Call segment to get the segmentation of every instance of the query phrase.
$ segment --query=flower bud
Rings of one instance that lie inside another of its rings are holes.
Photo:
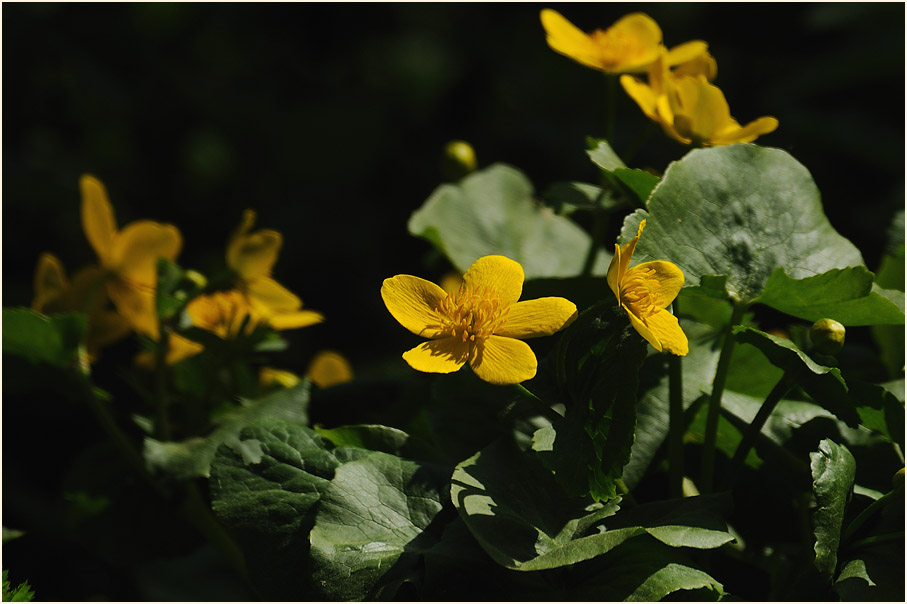
[[[194,270],[187,270],[184,274],[184,278],[188,280],[193,283],[196,287],[200,289],[204,288],[207,284],[207,278],[202,274]]]
[[[467,142],[459,140],[454,140],[446,144],[442,155],[441,166],[442,175],[445,180],[453,182],[457,181],[466,175],[474,171],[478,165],[473,147]]]
[[[845,327],[840,323],[831,319],[825,318],[817,321],[813,324],[810,330],[810,337],[815,350],[821,354],[832,355],[836,354],[842,348],[845,338]]]
[[[905,469],[902,467],[893,475],[892,480],[893,489],[895,490],[904,488],[904,481]]]

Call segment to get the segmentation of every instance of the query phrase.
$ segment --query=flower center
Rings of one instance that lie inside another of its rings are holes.
[[[610,68],[615,68],[622,62],[637,58],[646,52],[646,48],[637,37],[620,30],[609,29],[604,31],[596,29],[591,35],[594,41],[599,47],[601,61]]]
[[[438,337],[453,337],[465,342],[474,342],[483,340],[497,331],[505,322],[510,306],[510,302],[504,302],[502,296],[487,287],[475,289],[465,284],[455,293],[449,293],[435,310],[439,322],[432,327],[438,330]]]
[[[666,307],[670,301],[664,299],[659,292],[659,282],[654,276],[657,272],[651,268],[635,269],[625,277],[621,285],[621,302],[628,306],[639,317],[649,316]]]

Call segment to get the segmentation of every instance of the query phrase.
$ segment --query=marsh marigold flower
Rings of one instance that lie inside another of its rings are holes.
[[[52,254],[44,252],[40,257],[35,271],[34,282],[35,295],[31,306],[32,310],[46,314],[62,312],[85,312],[88,318],[88,329],[85,340],[86,349],[90,360],[94,360],[102,347],[109,345],[125,337],[131,330],[129,323],[109,306],[109,300],[104,287],[104,270],[96,266],[86,267],[76,273],[70,281],[60,260]]]
[[[596,30],[590,34],[583,32],[555,10],[544,8],[539,16],[547,35],[547,42],[552,49],[582,64],[609,74],[644,72],[663,52],[667,53],[668,64],[673,65],[685,62],[704,52],[708,46],[702,41],[691,41],[667,50],[663,46],[661,29],[653,19],[644,13],[634,13],[624,16],[606,30]]]
[[[335,385],[350,382],[353,378],[352,368],[347,359],[338,352],[330,350],[322,350],[315,355],[308,367],[306,375],[313,383],[322,388],[326,388]]]
[[[301,299],[270,276],[272,268],[276,261],[283,241],[281,233],[268,229],[250,232],[257,216],[253,210],[246,210],[239,228],[230,239],[226,253],[227,265],[236,272],[238,279],[237,287],[246,298],[253,311],[268,322],[275,329],[289,329],[303,327],[324,321],[323,314],[309,310],[302,310],[302,303]]]
[[[665,351],[681,356],[688,354],[688,341],[675,316],[666,309],[677,296],[684,283],[683,273],[675,264],[665,261],[644,262],[628,269],[630,261],[645,224],[644,219],[639,226],[637,235],[629,242],[622,246],[615,244],[615,252],[607,274],[607,282],[622,307],[627,312],[630,322],[640,335],[659,351]]]
[[[104,185],[95,176],[83,175],[80,180],[82,198],[81,213],[84,232],[89,242],[95,251],[104,273],[107,293],[118,311],[136,331],[158,340],[159,328],[154,303],[157,280],[157,259],[162,258],[174,261],[181,248],[182,240],[179,230],[175,226],[148,220],[134,221],[119,231]]]
[[[402,354],[404,359],[415,370],[432,373],[452,373],[468,363],[478,377],[492,384],[516,384],[535,377],[538,362],[531,348],[520,339],[553,334],[568,325],[576,317],[576,306],[565,298],[549,297],[519,302],[525,273],[520,264],[503,256],[492,255],[480,258],[463,274],[463,285],[454,293],[449,293],[436,284],[412,275],[399,275],[385,280],[380,293],[391,315],[408,330],[430,340]]]
[[[645,115],[660,125],[667,135],[684,144],[693,144],[701,146],[716,146],[737,143],[751,142],[761,135],[774,131],[778,125],[778,120],[770,116],[761,117],[742,126],[731,116],[728,104],[722,91],[711,82],[717,72],[717,66],[713,58],[707,52],[673,70],[669,69],[664,56],[653,63],[648,72],[648,83],[629,75],[621,76],[621,84],[627,93],[639,106]]]

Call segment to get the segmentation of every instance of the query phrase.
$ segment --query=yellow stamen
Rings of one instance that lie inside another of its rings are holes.
[[[436,330],[438,337],[448,336],[473,344],[482,341],[500,329],[505,324],[511,303],[505,303],[498,293],[486,287],[475,290],[464,283],[456,293],[449,293],[435,310],[439,322],[431,327]]]

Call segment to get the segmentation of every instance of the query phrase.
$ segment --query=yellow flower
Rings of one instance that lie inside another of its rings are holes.
[[[262,367],[259,376],[259,383],[266,388],[274,387],[291,388],[299,384],[301,380],[298,376],[289,371],[268,367]]]
[[[675,316],[665,309],[677,296],[684,283],[683,273],[675,264],[665,261],[654,261],[642,263],[632,268],[628,268],[637,243],[646,223],[644,219],[639,226],[637,235],[629,242],[622,246],[615,245],[615,252],[607,274],[607,282],[620,304],[625,309],[634,328],[658,351],[665,351],[681,356],[688,354],[688,341]]]
[[[47,314],[65,312],[85,312],[88,317],[88,329],[85,343],[87,352],[91,361],[95,360],[100,349],[125,337],[131,330],[129,323],[115,311],[109,308],[109,300],[104,289],[105,272],[97,266],[87,267],[77,272],[70,283],[60,259],[49,253],[42,253],[36,267],[34,282],[35,295],[31,308],[36,311]]]
[[[306,375],[313,383],[322,388],[348,382],[353,379],[353,374],[351,366],[345,357],[335,351],[323,350],[318,353],[309,365]]]
[[[778,125],[778,119],[769,116],[761,117],[742,127],[731,115],[728,104],[722,91],[710,82],[717,74],[717,65],[707,52],[674,70],[669,69],[663,56],[655,61],[649,69],[648,83],[629,75],[621,76],[621,83],[627,93],[639,106],[647,117],[660,124],[666,134],[684,144],[694,144],[700,146],[714,146],[753,141],[761,135],[774,131]]]
[[[255,211],[246,210],[239,228],[229,241],[226,254],[227,265],[238,274],[238,287],[247,300],[255,314],[265,319],[275,330],[304,327],[323,321],[324,317],[318,312],[302,309],[302,300],[275,280],[269,276],[283,242],[281,234],[275,230],[266,229],[250,232],[256,218]]]
[[[542,24],[547,34],[547,42],[552,49],[580,63],[609,74],[644,72],[660,55],[665,49],[662,43],[662,31],[652,18],[642,13],[635,13],[624,16],[606,30],[596,30],[590,35],[579,29],[559,13],[551,9],[543,9],[540,15]],[[707,44],[702,41],[691,41],[667,50],[667,63],[673,65],[688,61],[705,51]]]
[[[83,229],[105,272],[107,293],[119,312],[137,332],[158,339],[159,328],[154,303],[157,278],[156,260],[162,257],[173,261],[181,249],[182,239],[177,227],[148,220],[140,220],[131,223],[121,230],[117,229],[113,211],[103,184],[92,175],[83,175],[80,180],[82,199],[81,210]]]
[[[380,293],[391,315],[408,330],[430,340],[402,354],[404,359],[415,370],[433,373],[448,373],[456,371],[468,362],[478,377],[493,384],[515,384],[535,377],[538,362],[531,348],[519,339],[550,335],[567,326],[576,317],[576,306],[564,298],[550,297],[518,302],[525,274],[520,264],[503,256],[480,257],[463,275],[463,284],[456,293],[448,293],[436,284],[411,275],[399,275],[385,280]]]

